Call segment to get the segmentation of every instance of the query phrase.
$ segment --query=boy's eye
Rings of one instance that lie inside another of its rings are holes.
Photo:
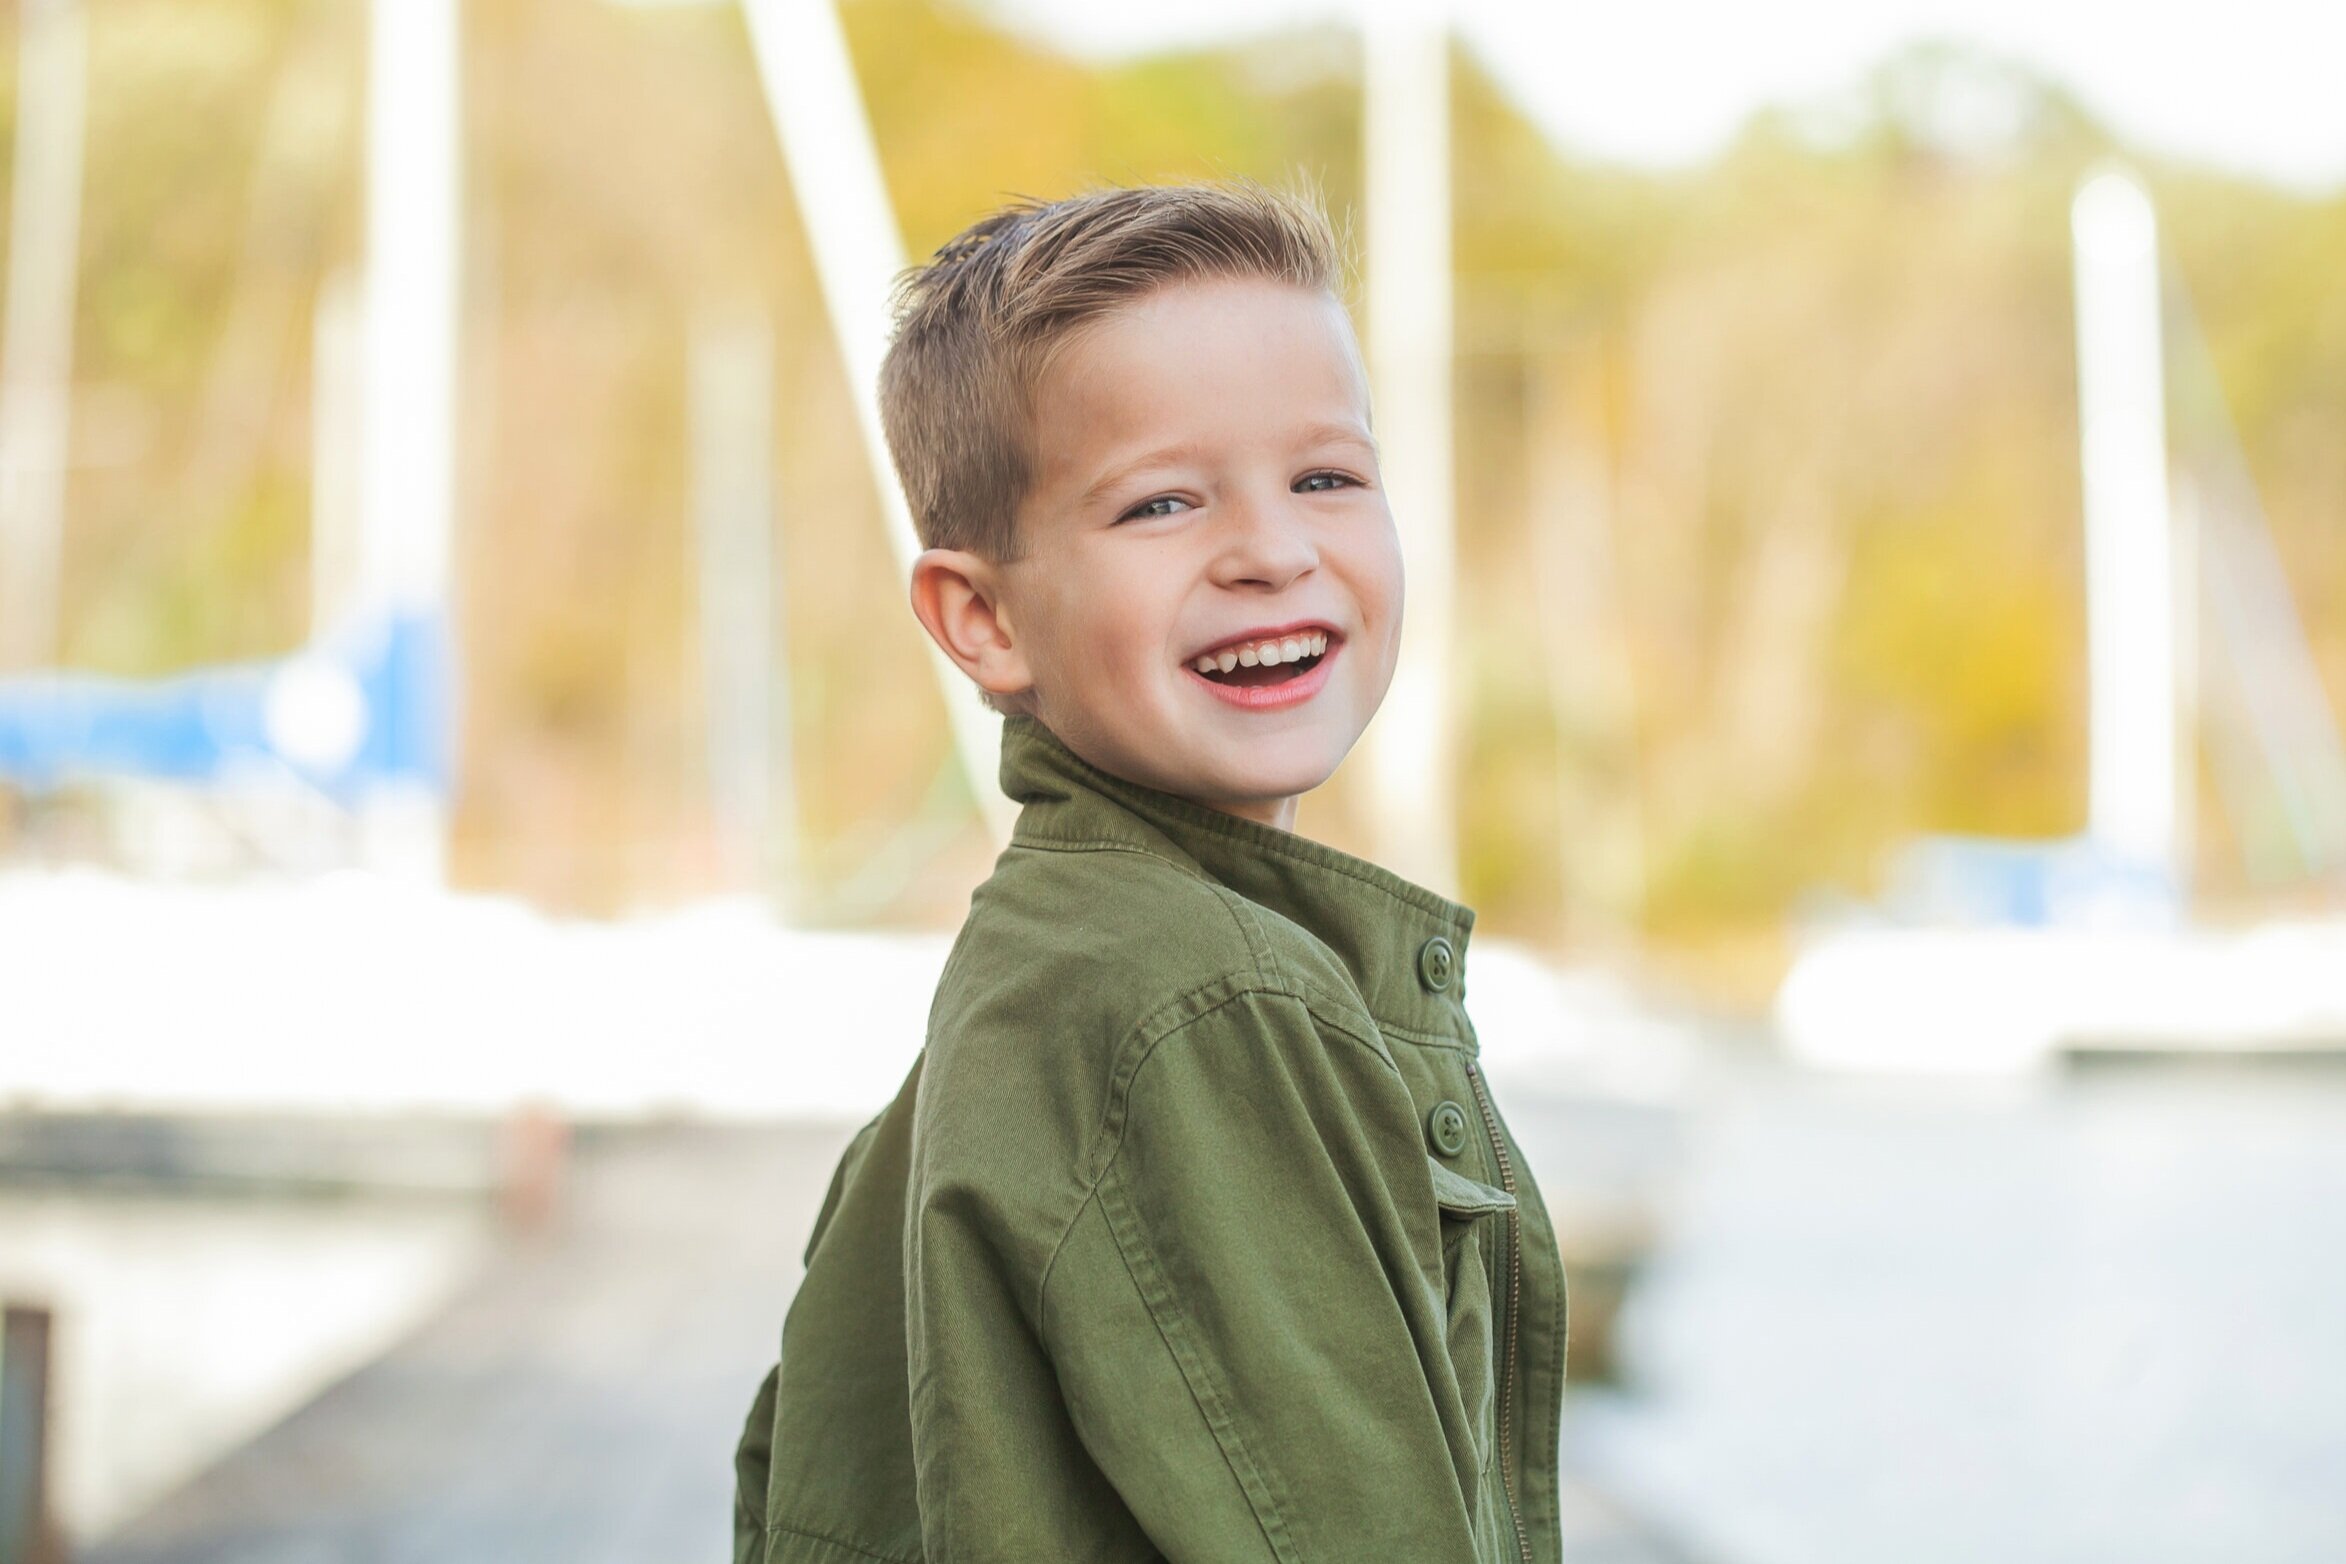
[[[1187,502],[1175,495],[1160,495],[1142,502],[1119,516],[1118,521],[1168,516],[1176,512],[1159,507],[1176,506],[1187,507]],[[1306,492],[1326,492],[1334,487],[1359,484],[1357,480],[1347,474],[1331,471],[1319,471],[1297,480],[1297,487]]]
[[[1162,505],[1177,505],[1185,503],[1176,496],[1168,495],[1161,495],[1145,501],[1125,513],[1118,520],[1125,520],[1168,515],[1173,512],[1153,508]]]

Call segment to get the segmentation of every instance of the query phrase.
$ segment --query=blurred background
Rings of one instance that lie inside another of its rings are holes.
[[[1011,195],[1234,174],[1317,188],[1343,231],[1412,591],[1395,696],[1298,828],[1476,907],[1468,1002],[1501,1103],[1559,1219],[1573,1303],[1564,1464],[1568,1558],[1613,1564],[2346,1558],[2346,746],[2346,114],[2334,87],[2346,21],[2273,0],[2162,18],[2117,5],[1536,6],[1202,1],[1150,12],[1061,0],[20,0],[0,27],[5,309],[0,366],[0,1562],[722,1558],[737,1437],[836,1155],[912,1064],[939,964],[1006,825],[986,717],[906,611],[907,529],[870,406],[890,275]]]

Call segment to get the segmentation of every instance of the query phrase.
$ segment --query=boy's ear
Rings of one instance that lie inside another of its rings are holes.
[[[1013,697],[1032,687],[1033,680],[1022,650],[1016,644],[1014,627],[1001,603],[1000,582],[992,563],[968,551],[931,548],[916,556],[911,573],[910,598],[913,611],[935,643],[981,688],[996,696]]]

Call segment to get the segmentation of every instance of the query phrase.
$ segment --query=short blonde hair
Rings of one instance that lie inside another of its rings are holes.
[[[1024,197],[977,221],[895,280],[894,332],[879,373],[879,399],[885,435],[923,546],[962,549],[1005,562],[1021,555],[1013,517],[1031,479],[1027,439],[1033,391],[1055,348],[1086,322],[1165,283],[1204,277],[1258,276],[1337,293],[1342,286],[1342,249],[1315,194],[1277,191],[1243,179],[1228,182],[1106,188],[1047,203]]]

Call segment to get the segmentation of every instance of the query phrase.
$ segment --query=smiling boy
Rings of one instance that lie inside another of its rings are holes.
[[[736,1564],[1093,1560],[1538,1561],[1560,1557],[1556,1452],[1564,1346],[1563,1276],[1549,1216],[1482,1079],[1463,998],[1470,909],[1292,831],[1297,799],[1331,775],[1375,713],[1395,670],[1404,587],[1332,232],[1309,201],[1239,184],[1113,189],[996,212],[906,277],[880,391],[889,442],[925,545],[909,585],[914,614],[1004,720],[1000,783],[1022,811],[945,964],[922,1051],[896,1100],[852,1139],[820,1208],[802,1282],[737,1447]]]

